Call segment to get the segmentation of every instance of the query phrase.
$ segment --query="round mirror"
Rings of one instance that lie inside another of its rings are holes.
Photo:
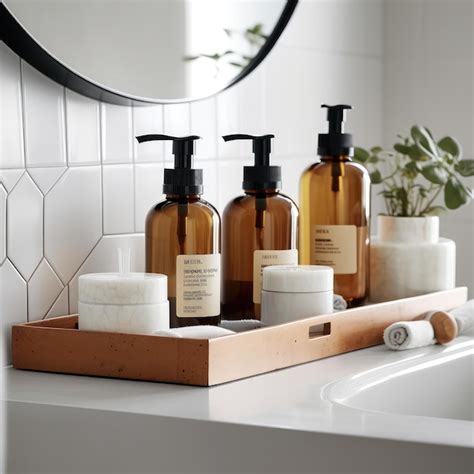
[[[271,49],[285,27],[298,1],[274,0],[3,0],[0,4],[0,29],[2,40],[29,63],[58,82],[87,96],[113,103],[142,102],[182,102],[210,96],[236,83],[256,67]]]

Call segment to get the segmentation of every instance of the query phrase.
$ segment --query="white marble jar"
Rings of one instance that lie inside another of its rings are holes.
[[[152,334],[157,331],[169,329],[169,303],[167,297],[167,275],[144,273],[98,273],[81,275],[79,281],[78,321],[80,330],[118,332],[134,334]]]
[[[439,238],[439,218],[435,216],[419,217],[397,217],[378,215],[378,236],[371,239],[370,254],[370,301],[375,303],[455,288],[456,249],[455,244],[452,240]]]

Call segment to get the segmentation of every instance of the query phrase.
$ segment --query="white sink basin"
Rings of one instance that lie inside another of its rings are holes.
[[[412,357],[405,360],[360,373],[326,386],[324,390],[324,398],[335,404],[369,412],[449,419],[469,422],[474,420],[474,341],[470,340],[452,347],[447,347],[441,352],[434,354],[417,353]]]

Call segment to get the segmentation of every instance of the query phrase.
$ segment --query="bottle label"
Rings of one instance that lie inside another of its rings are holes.
[[[323,265],[332,267],[335,274],[355,274],[357,271],[357,226],[353,225],[314,225],[313,232],[311,255],[311,263],[317,265]]]
[[[176,263],[176,315],[181,318],[192,317],[209,317],[218,316],[220,312],[221,257],[220,254],[203,254],[201,255],[178,255]]]
[[[288,250],[258,250],[254,251],[253,266],[253,301],[256,305],[261,303],[262,279],[263,269],[268,266],[275,265],[298,265],[298,251],[295,249],[290,249]]]

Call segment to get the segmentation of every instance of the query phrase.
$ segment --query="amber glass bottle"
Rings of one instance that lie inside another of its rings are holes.
[[[255,154],[255,165],[244,167],[243,195],[237,197],[228,204],[223,214],[223,254],[222,317],[226,319],[260,319],[261,272],[264,266],[279,264],[298,264],[297,246],[298,210],[294,202],[288,197],[278,192],[281,185],[281,169],[277,166],[270,166],[270,148],[272,135],[257,137],[246,135],[229,135],[223,140],[248,139],[253,140],[253,150]]]
[[[319,134],[318,153],[321,157],[321,162],[313,164],[303,173],[300,184],[300,233],[299,256],[301,264],[315,264],[333,266],[335,275],[334,293],[342,295],[352,307],[365,303],[368,294],[370,198],[370,179],[366,169],[350,160],[353,153],[352,136],[343,132],[342,127],[344,110],[352,107],[343,105],[337,106],[322,106],[328,108],[329,134]]]
[[[168,295],[170,303],[170,327],[177,327],[204,324],[218,325],[220,318],[220,288],[221,284],[220,265],[220,218],[216,209],[200,197],[203,191],[202,180],[202,170],[192,169],[193,140],[200,137],[169,137],[165,135],[148,135],[136,138],[141,141],[172,139],[175,158],[175,169],[165,169],[163,191],[167,198],[152,208],[147,215],[145,229],[146,251],[146,272],[167,274],[168,278]]]

